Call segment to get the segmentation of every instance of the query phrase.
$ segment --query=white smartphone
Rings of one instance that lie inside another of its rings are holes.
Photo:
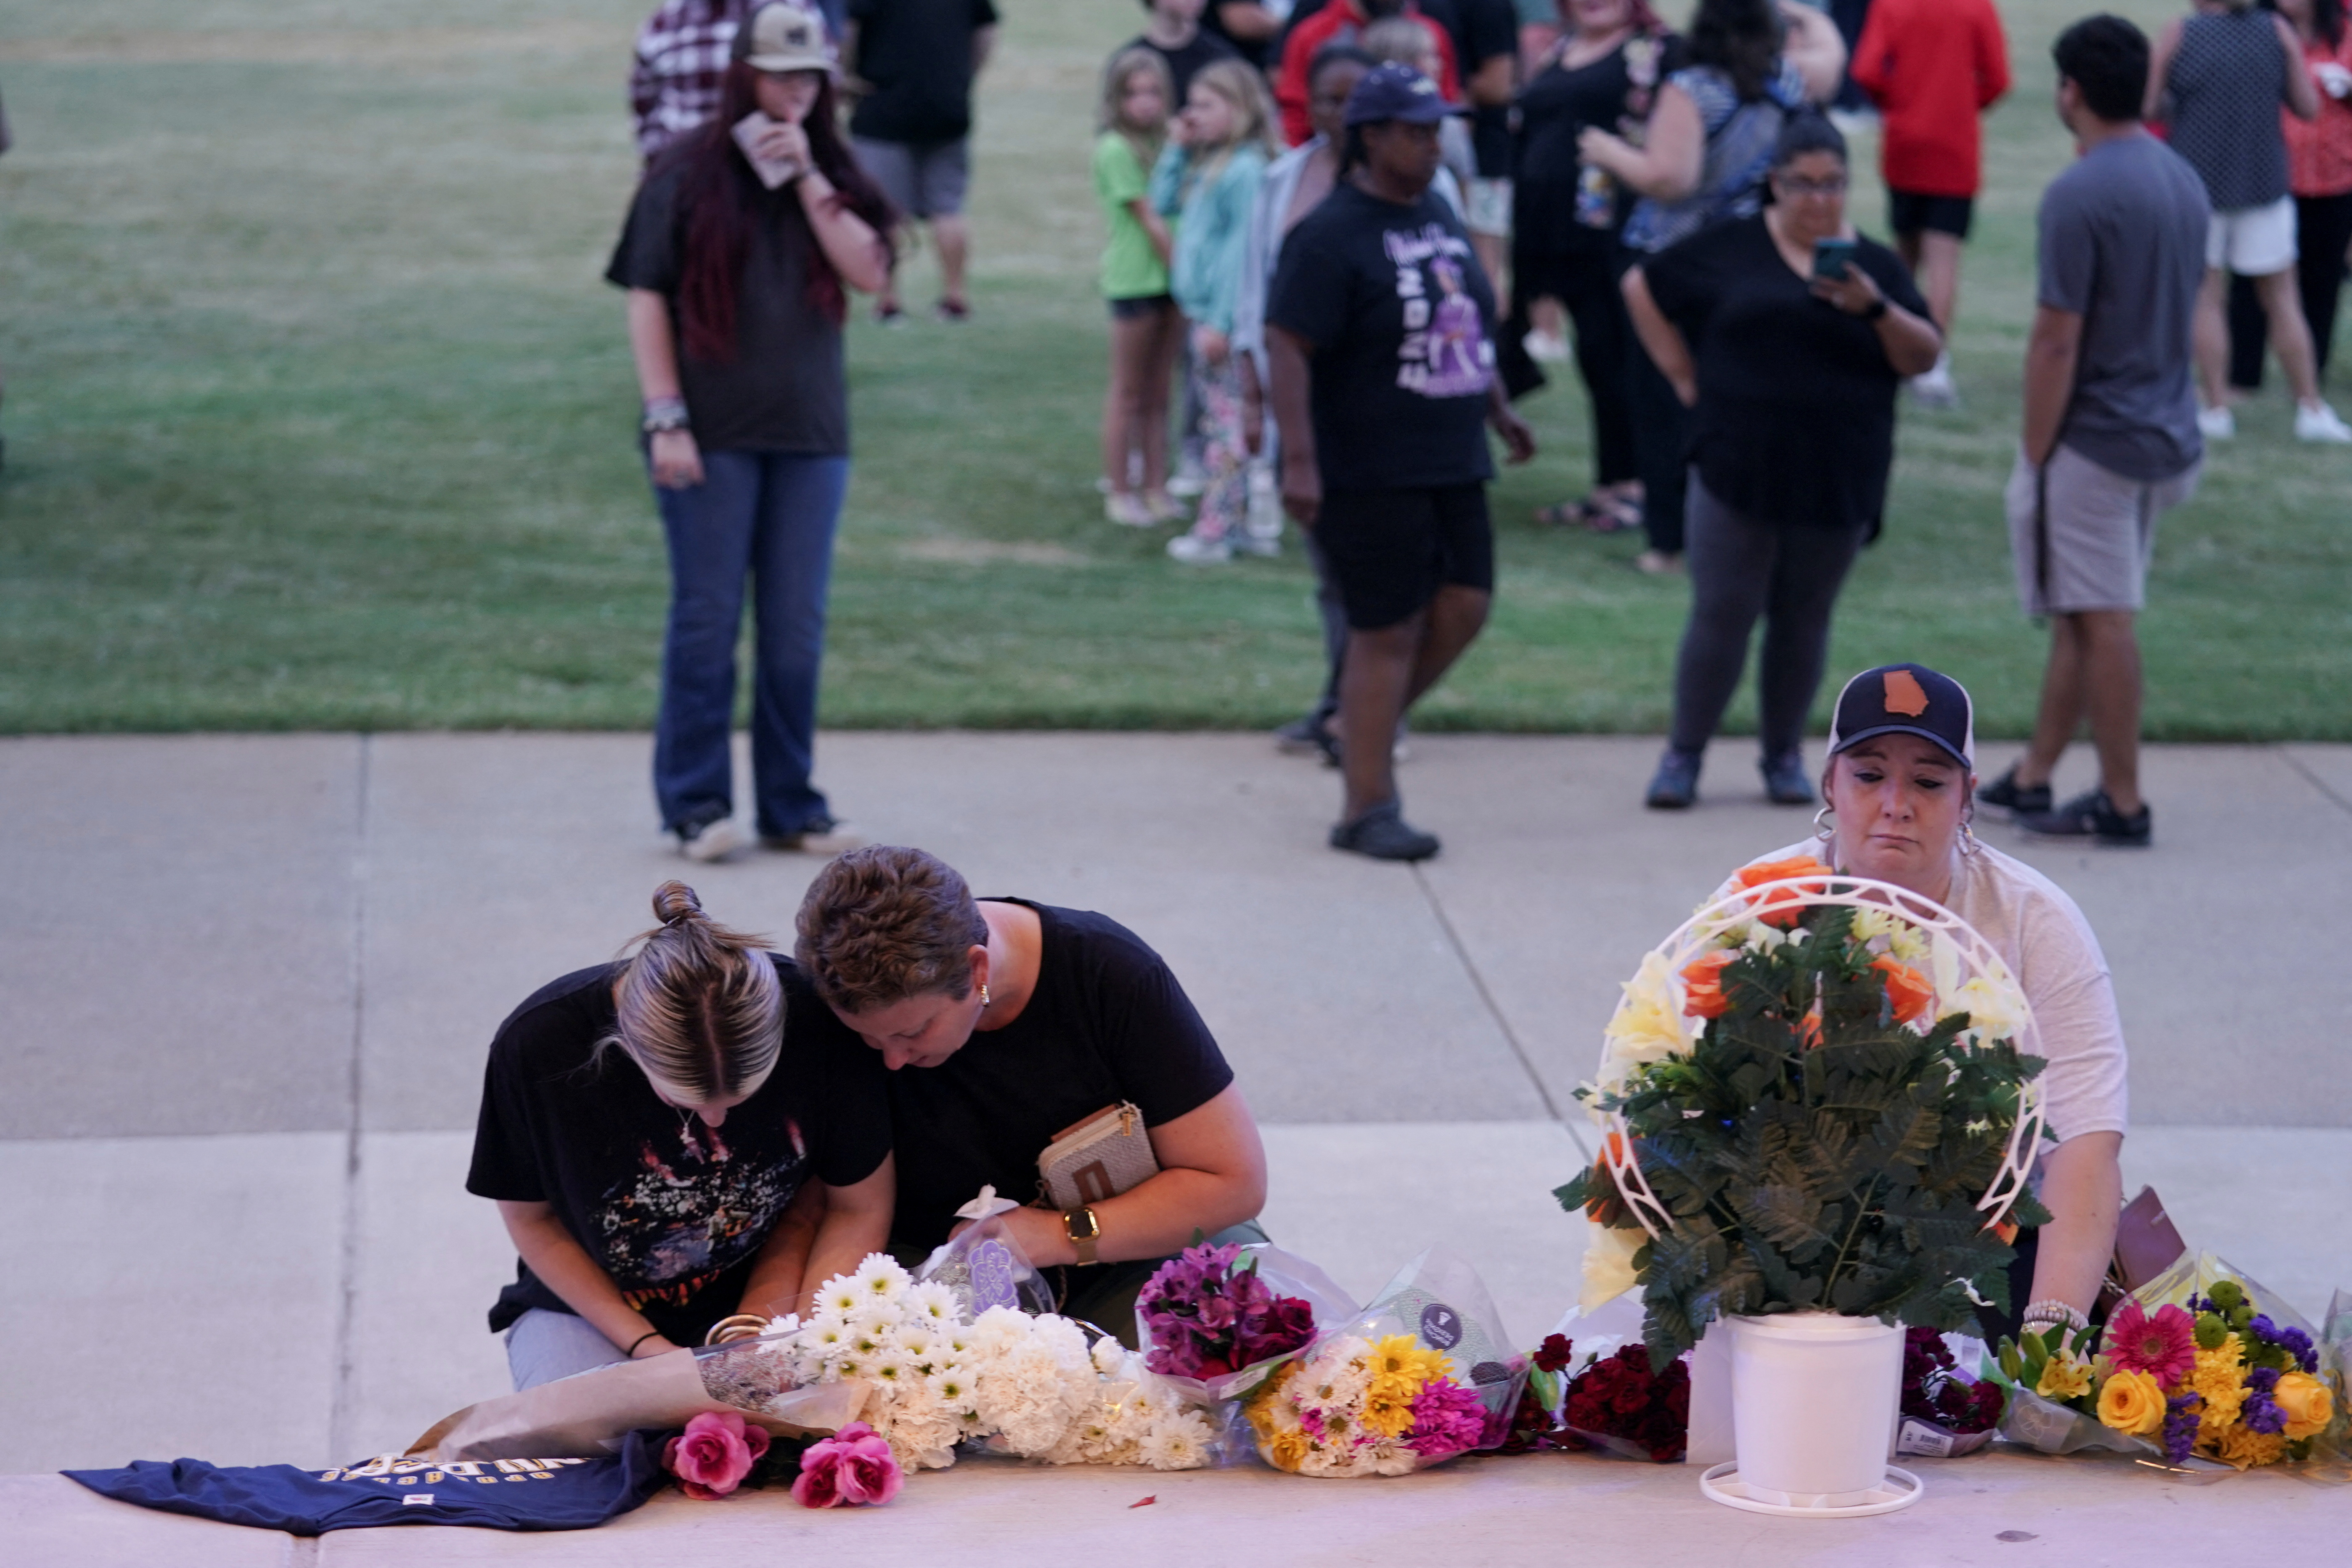
[[[771,190],[777,189],[805,173],[805,166],[797,160],[772,161],[762,159],[755,150],[758,138],[768,127],[782,123],[756,110],[731,127],[732,136],[765,187]]]

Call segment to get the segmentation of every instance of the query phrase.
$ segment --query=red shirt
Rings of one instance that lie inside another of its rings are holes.
[[[1314,133],[1309,113],[1308,68],[1316,54],[1329,42],[1349,40],[1370,23],[1353,0],[1334,0],[1294,27],[1285,46],[1276,82],[1276,96],[1286,143],[1295,146],[1307,142]],[[1461,101],[1453,41],[1444,28],[1409,4],[1402,14],[1419,22],[1432,36],[1441,63],[1436,85],[1449,104]]]
[[[1892,189],[1927,195],[1973,196],[1979,188],[1981,171],[1980,112],[2005,93],[2011,84],[2003,33],[1991,0],[1874,0],[1850,66],[1851,76],[1879,103],[1884,121],[1882,165],[1885,184]]]
[[[2303,121],[2283,108],[2281,114],[2288,154],[2291,193],[2299,196],[2336,195],[2352,192],[2352,100],[2336,100],[2319,89],[2319,111],[2314,121]],[[2347,26],[2338,45],[2331,49],[2322,38],[2303,41],[2305,67],[2330,60],[2352,69],[2352,26]]]

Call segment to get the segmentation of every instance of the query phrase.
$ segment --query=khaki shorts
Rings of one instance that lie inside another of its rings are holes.
[[[2189,499],[2197,485],[2202,462],[2168,479],[2144,482],[2116,473],[2061,444],[2040,471],[2028,465],[2021,453],[2007,488],[2005,500],[2021,605],[2029,616],[2090,611],[2141,609],[2158,515]]]

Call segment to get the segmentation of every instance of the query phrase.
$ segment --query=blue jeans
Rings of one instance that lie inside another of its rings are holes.
[[[625,1353],[584,1320],[571,1313],[534,1308],[526,1310],[507,1331],[504,1337],[513,1386],[517,1392],[629,1359]]]
[[[849,473],[849,458],[765,452],[703,452],[704,481],[696,487],[654,489],[666,532],[673,582],[654,767],[656,792],[665,827],[675,830],[731,815],[733,804],[730,742],[736,679],[735,657],[748,576],[753,586],[752,762],[758,831],[772,837],[791,835],[830,815],[827,801],[810,783],[832,546]]]

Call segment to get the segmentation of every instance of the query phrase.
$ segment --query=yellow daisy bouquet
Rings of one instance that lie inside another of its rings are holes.
[[[1249,1396],[1243,1407],[1262,1458],[1277,1469],[1307,1476],[1339,1478],[1407,1474],[1472,1450],[1496,1447],[1507,1436],[1510,1415],[1527,1376],[1526,1359],[1499,1349],[1507,1344],[1484,1289],[1465,1265],[1432,1248],[1407,1265],[1370,1309],[1343,1328],[1321,1335],[1305,1355],[1286,1364]]]

